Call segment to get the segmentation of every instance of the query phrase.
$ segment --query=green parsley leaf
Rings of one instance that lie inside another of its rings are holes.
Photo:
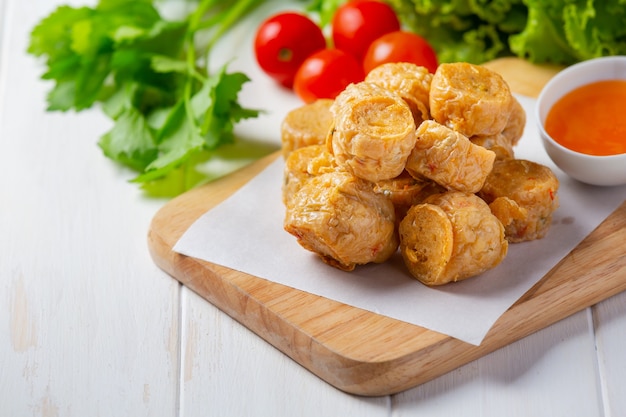
[[[98,104],[113,123],[112,128],[101,137],[98,143],[105,156],[136,171],[139,175],[132,181],[150,188],[152,194],[178,194],[203,181],[197,166],[206,162],[217,148],[234,142],[234,127],[239,120],[258,116],[258,110],[244,108],[238,101],[238,93],[249,78],[243,73],[228,73],[226,64],[214,74],[209,74],[206,67],[200,65],[196,56],[207,56],[216,39],[256,6],[261,4],[261,0],[238,0],[227,6],[215,0],[201,0],[192,14],[178,21],[170,21],[161,17],[152,0],[100,0],[95,7],[79,7],[61,6],[37,24],[31,32],[28,53],[43,59],[47,68],[41,78],[55,82],[47,97],[49,111],[83,110]],[[199,30],[209,31],[212,35],[203,48],[196,36]],[[159,184],[163,185],[163,192],[159,192]]]
[[[133,107],[127,109],[118,116],[112,129],[101,137],[99,144],[106,156],[136,170],[142,170],[146,168],[155,157],[158,151],[154,140],[153,133],[149,127],[143,115]]]

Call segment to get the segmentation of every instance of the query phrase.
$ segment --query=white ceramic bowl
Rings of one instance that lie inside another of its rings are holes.
[[[557,166],[570,176],[582,182],[594,185],[607,186],[626,184],[626,153],[607,156],[597,156],[580,153],[569,149],[561,145],[548,135],[544,127],[545,120],[550,109],[560,98],[575,88],[597,81],[612,79],[626,79],[626,56],[614,56],[598,58],[581,62],[568,67],[557,74],[545,85],[538,98],[535,117],[538,122],[540,135],[544,146],[549,156]]]

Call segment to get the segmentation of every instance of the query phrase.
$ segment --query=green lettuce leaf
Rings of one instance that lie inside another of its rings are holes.
[[[480,63],[503,56],[515,55],[536,63],[572,64],[576,62],[601,56],[626,54],[626,0],[407,0],[388,0],[398,13],[404,24],[413,31],[425,37],[437,51],[440,62],[466,61]]]
[[[499,0],[495,1],[475,0],[388,0],[398,13],[402,21],[408,28],[424,37],[436,50],[440,62],[450,62],[461,61],[480,63],[511,54],[508,44],[509,35],[520,31],[526,23],[525,8],[520,0]]]

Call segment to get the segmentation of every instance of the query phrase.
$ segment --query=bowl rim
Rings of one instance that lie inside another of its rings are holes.
[[[548,95],[553,87],[560,82],[563,77],[589,67],[597,67],[599,68],[607,62],[620,62],[626,69],[626,55],[617,55],[615,56],[607,56],[590,59],[576,63],[563,69],[556,74],[545,84],[537,98],[534,114],[535,120],[541,135],[543,141],[549,141],[551,145],[568,154],[574,156],[584,159],[609,161],[615,159],[622,159],[626,157],[626,152],[607,155],[596,155],[575,151],[561,144],[546,132],[541,115],[541,105]],[[616,77],[604,78],[600,76],[594,81],[587,81],[573,86],[569,88],[559,96],[555,98],[555,102],[570,92],[579,87],[598,81],[613,79]],[[626,82],[626,70],[622,79]],[[546,116],[551,108],[546,111]]]

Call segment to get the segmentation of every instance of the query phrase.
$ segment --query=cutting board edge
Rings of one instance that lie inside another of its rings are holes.
[[[544,286],[565,263],[572,263],[580,255],[579,251],[590,250],[597,234],[606,235],[602,228],[606,222],[593,232],[571,253],[529,291],[533,297],[522,299],[508,310],[494,325],[481,345],[475,346],[421,327],[412,325],[422,338],[424,333],[434,335],[432,343],[410,352],[401,351],[394,357],[381,361],[352,356],[349,352],[318,340],[299,323],[290,321],[258,300],[253,292],[248,292],[224,278],[212,268],[224,268],[179,254],[170,249],[171,242],[158,233],[151,229],[149,235],[149,246],[151,255],[158,266],[187,287],[254,332],[280,351],[337,389],[354,394],[366,396],[378,396],[394,394],[426,382],[540,330],[619,292],[626,290],[626,280],[619,280],[616,273],[612,275],[615,284],[608,289],[597,284],[590,293],[585,281],[593,272],[568,281],[564,284],[544,290]],[[198,285],[197,272],[189,274],[189,270],[197,271],[198,267],[202,269],[202,278],[217,280],[220,288],[213,282],[211,291],[205,286]],[[556,298],[560,300],[561,308],[548,310],[549,314],[539,307]],[[612,216],[626,217],[626,202]],[[622,227],[613,233],[621,233],[620,238],[626,237],[626,229]],[[437,361],[437,357],[454,357],[454,361]],[[617,260],[621,262],[617,267],[626,270],[626,259]],[[404,333],[405,339],[396,342],[410,342],[412,335]],[[585,302],[579,302],[583,286]],[[369,342],[374,350],[376,341],[369,338]],[[394,352],[385,346],[389,357]],[[526,314],[528,309],[536,312],[532,315]],[[442,355],[442,351],[446,351],[449,355]],[[159,219],[158,212],[154,219]]]

